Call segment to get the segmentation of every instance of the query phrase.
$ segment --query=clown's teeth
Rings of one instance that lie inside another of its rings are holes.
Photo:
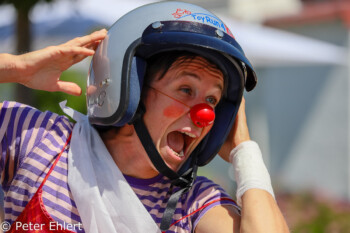
[[[184,132],[182,133],[192,138],[196,138],[196,135],[193,134],[188,132]]]
[[[175,152],[171,147],[170,149],[175,155],[179,157],[183,157],[184,155],[183,150],[179,153]]]

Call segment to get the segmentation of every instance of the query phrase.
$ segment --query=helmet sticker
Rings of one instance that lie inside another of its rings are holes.
[[[220,19],[213,15],[204,13],[193,13],[190,11],[186,9],[181,9],[179,8],[172,14],[176,20],[183,19],[188,17],[192,17],[193,20],[203,22],[201,23],[209,24],[215,27],[219,28],[234,38],[234,37],[230,30],[229,29]]]
[[[228,34],[229,35],[233,38],[235,39],[235,38],[230,30],[226,25],[227,24],[223,24],[226,29],[226,31]]]
[[[189,15],[191,15],[191,11],[190,11],[183,9],[178,8],[176,12],[172,14],[176,19],[181,18],[184,14]]]

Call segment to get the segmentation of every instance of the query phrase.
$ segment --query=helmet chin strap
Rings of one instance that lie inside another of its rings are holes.
[[[181,188],[180,189],[172,193],[169,199],[165,210],[163,216],[160,226],[161,231],[165,231],[169,229],[172,222],[172,218],[176,208],[177,203],[182,194],[190,190],[193,184],[197,174],[197,156],[193,154],[193,158],[192,167],[187,172],[181,175],[175,172],[166,165],[156,148],[146,126],[145,125],[142,118],[145,112],[145,106],[141,103],[134,118],[131,124],[133,124],[136,132],[145,150],[151,161],[157,170],[165,176],[171,180],[172,185],[170,190],[173,190],[173,186],[177,186]]]

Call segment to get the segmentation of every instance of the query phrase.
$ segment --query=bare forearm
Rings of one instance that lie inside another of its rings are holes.
[[[274,198],[267,192],[263,190],[257,189],[251,189],[246,191],[242,197],[242,206],[241,229],[241,233],[267,233],[265,232],[274,233],[285,233],[289,232],[287,225],[283,216]]]
[[[17,82],[19,82],[21,77],[20,78],[20,74],[22,69],[21,59],[19,57],[19,56],[8,54],[0,54],[0,83]]]
[[[235,170],[235,175],[237,183],[237,202],[242,207],[241,229],[240,233],[263,233],[267,232],[272,233],[284,233],[289,232],[288,228],[283,216],[280,211],[274,198],[274,193],[272,188],[270,175],[263,161],[262,154],[258,144],[252,141],[246,141],[237,146],[231,153],[231,160]]]

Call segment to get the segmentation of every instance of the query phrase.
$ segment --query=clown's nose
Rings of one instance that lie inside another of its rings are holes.
[[[190,111],[190,115],[192,120],[196,126],[201,128],[209,125],[213,124],[215,117],[215,113],[213,108],[209,105],[204,103],[200,103],[192,107]]]

